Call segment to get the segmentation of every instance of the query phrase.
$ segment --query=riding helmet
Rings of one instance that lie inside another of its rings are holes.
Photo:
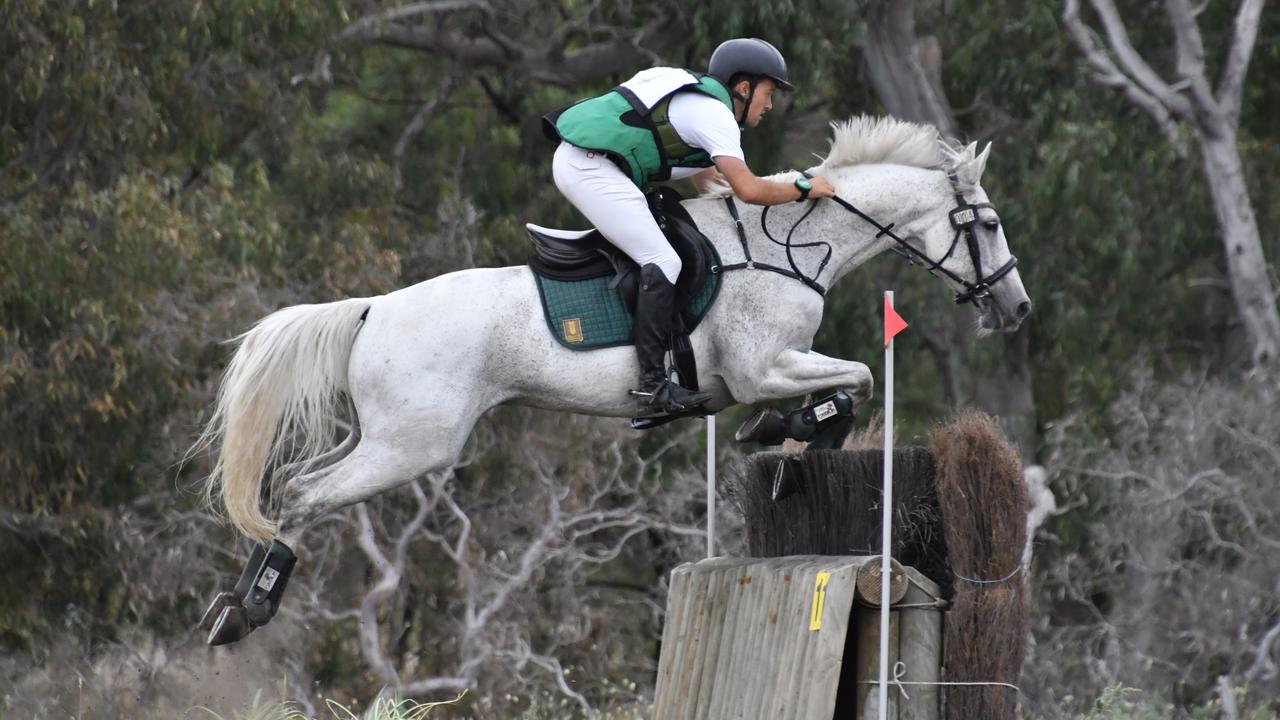
[[[785,60],[781,53],[769,42],[756,38],[738,38],[726,41],[719,45],[711,56],[708,69],[710,74],[728,85],[735,75],[744,74],[756,77],[767,77],[773,80],[781,90],[794,90],[788,79],[788,73]]]

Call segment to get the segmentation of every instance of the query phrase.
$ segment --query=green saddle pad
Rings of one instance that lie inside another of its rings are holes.
[[[548,326],[553,336],[564,346],[574,350],[586,350],[633,344],[631,336],[633,321],[619,292],[608,287],[615,276],[611,274],[588,279],[566,281],[544,277],[534,272]],[[722,274],[709,272],[705,284],[690,305],[695,320],[689,331],[697,325],[715,300],[720,286]],[[707,260],[709,270],[719,265],[719,259],[712,254]]]

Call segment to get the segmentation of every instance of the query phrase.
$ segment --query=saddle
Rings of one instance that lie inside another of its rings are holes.
[[[530,223],[525,226],[535,252],[528,265],[539,278],[570,282],[613,276],[608,288],[617,292],[629,315],[634,314],[639,282],[639,267],[630,257],[614,246],[598,230],[572,231],[547,228]],[[696,302],[711,277],[718,289],[719,256],[713,245],[698,229],[696,224],[681,204],[683,198],[676,190],[663,187],[645,195],[655,219],[682,262],[682,271],[676,283],[677,328],[689,333],[697,324],[706,308],[695,308]]]
[[[611,244],[598,230],[568,231],[526,225],[535,252],[528,263],[535,277],[549,330],[561,345],[573,350],[588,350],[632,344],[631,332],[641,269],[623,252]],[[646,195],[656,221],[681,259],[683,268],[676,284],[676,315],[673,325],[672,358],[682,385],[697,390],[696,363],[688,337],[714,302],[721,283],[720,259],[712,243],[703,235],[682,205],[680,193],[670,188],[660,188]]]

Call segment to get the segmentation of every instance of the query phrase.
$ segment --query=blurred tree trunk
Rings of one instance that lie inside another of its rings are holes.
[[[1001,424],[1024,458],[1033,459],[1036,446],[1035,408],[1028,354],[1028,329],[1000,337],[1004,349],[997,361],[985,363],[989,369],[980,371],[971,324],[956,322],[954,314],[937,307],[937,311],[922,313],[912,320],[918,324],[937,367],[948,403],[954,408],[970,404],[1001,418]],[[941,49],[935,37],[917,38],[915,32],[915,0],[864,0],[861,7],[867,31],[860,50],[876,93],[890,114],[901,119],[936,126],[945,136],[956,136],[957,125],[951,105],[946,99],[941,80]]]
[[[867,30],[861,51],[869,76],[882,103],[893,116],[913,122],[935,125],[945,136],[954,136],[956,127],[954,115],[941,86],[941,51],[935,38],[916,39],[913,0],[864,0],[862,7]]]

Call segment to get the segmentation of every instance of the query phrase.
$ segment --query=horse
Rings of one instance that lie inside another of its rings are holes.
[[[233,592],[220,594],[201,623],[213,645],[236,641],[274,616],[296,558],[292,553],[306,529],[327,514],[456,464],[477,419],[494,406],[512,404],[605,417],[630,418],[636,405],[629,392],[639,372],[635,352],[629,345],[574,352],[555,340],[549,332],[529,266],[455,271],[382,296],[287,307],[268,315],[234,341],[238,346],[222,378],[214,411],[199,444],[217,447],[217,459],[206,486],[211,502],[219,494],[236,529],[259,542]],[[727,186],[681,203],[726,263],[718,297],[691,335],[699,387],[711,395],[707,411],[841,388],[859,403],[872,394],[872,376],[864,363],[825,356],[810,349],[823,315],[824,289],[888,248],[914,258],[976,308],[978,334],[1015,330],[1032,309],[1001,224],[979,181],[991,150],[945,140],[932,127],[865,115],[834,123],[830,152],[820,164],[803,172],[829,178],[838,198],[764,208],[742,204],[739,223]],[[352,430],[336,447],[329,448],[340,402],[352,408]],[[287,445],[291,462],[273,472],[270,491],[277,518],[268,519],[261,505],[263,477],[283,461]],[[790,230],[787,243],[768,241],[762,221]],[[801,174],[790,170],[769,178],[789,183]],[[792,246],[791,233],[804,241]]]

